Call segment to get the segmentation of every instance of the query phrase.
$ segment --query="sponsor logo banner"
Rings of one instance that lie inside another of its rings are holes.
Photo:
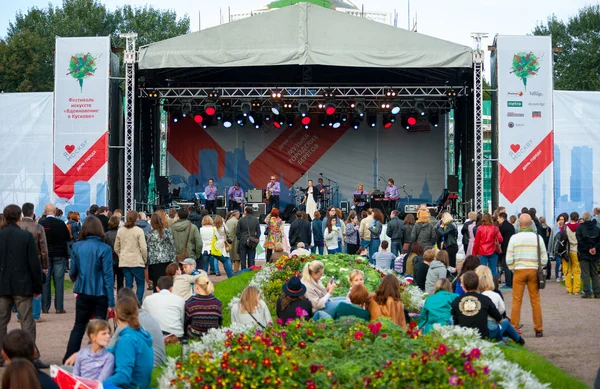
[[[521,101],[508,101],[507,103],[507,107],[517,108],[518,107],[523,107],[523,102]]]
[[[523,113],[518,113],[512,112],[508,112],[507,115],[507,117],[523,117],[526,115]]]

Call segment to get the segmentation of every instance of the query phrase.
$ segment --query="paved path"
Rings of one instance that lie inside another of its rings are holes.
[[[600,366],[600,343],[598,334],[600,319],[600,299],[582,299],[578,296],[569,295],[561,284],[551,280],[545,289],[541,291],[541,295],[544,329],[544,338],[535,338],[530,301],[527,291],[525,291],[521,314],[521,321],[523,334],[528,349],[541,355],[570,374],[582,380],[592,387],[597,371]],[[509,317],[512,305],[512,291],[503,291],[508,313]]]

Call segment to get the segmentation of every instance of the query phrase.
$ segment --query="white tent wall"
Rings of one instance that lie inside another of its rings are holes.
[[[2,140],[0,144],[0,179],[0,211],[9,204],[16,204],[20,206],[25,202],[30,202],[34,204],[38,215],[43,212],[43,206],[51,200],[51,192],[53,181],[53,93],[2,93],[0,97],[0,136]]]

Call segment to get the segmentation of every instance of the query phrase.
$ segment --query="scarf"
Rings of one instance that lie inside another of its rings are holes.
[[[519,230],[519,232],[536,232],[534,231],[532,226],[527,226],[525,227],[521,226]]]

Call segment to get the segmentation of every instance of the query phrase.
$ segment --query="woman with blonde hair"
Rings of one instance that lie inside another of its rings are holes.
[[[263,328],[272,322],[272,316],[265,302],[261,298],[259,290],[254,286],[248,286],[243,291],[238,302],[234,303],[231,308],[231,323],[236,324],[257,325]]]
[[[449,266],[456,267],[456,255],[458,251],[458,230],[452,216],[449,212],[444,212],[441,217],[440,224],[437,229],[437,233],[441,240],[441,249],[447,252],[449,257]]]
[[[477,213],[472,211],[468,213],[468,219],[463,225],[461,229],[462,237],[462,242],[464,247],[465,255],[467,256],[472,254],[472,250],[475,238],[474,229],[476,226]]]
[[[128,211],[126,218],[126,222],[123,228],[120,228],[117,233],[114,245],[114,249],[119,258],[119,266],[123,271],[126,287],[133,289],[133,281],[135,277],[137,287],[136,294],[141,304],[146,285],[145,278],[145,269],[147,261],[147,246],[144,232],[141,228],[136,226],[139,214],[135,211]]]
[[[216,259],[211,254],[211,249],[213,237],[215,236],[215,231],[213,219],[209,215],[205,215],[202,219],[202,225],[199,230],[202,242],[202,254],[201,258],[202,268],[208,274],[213,274],[220,277],[220,270],[217,263]]]
[[[217,261],[222,263],[228,278],[231,278],[233,275],[232,264],[231,259],[227,250],[226,249],[226,244],[228,229],[224,222],[223,218],[219,215],[216,215],[214,222],[214,229],[216,237],[216,246],[221,255],[212,255],[215,260],[213,263],[215,271],[219,268]]]
[[[434,293],[426,299],[420,314],[418,327],[426,334],[432,330],[434,324],[447,325],[452,324],[452,316],[451,311],[453,301],[459,296],[456,294],[451,292],[452,286],[449,280],[445,278],[436,281],[434,288]]]
[[[384,278],[375,292],[371,297],[368,307],[368,309],[371,315],[371,321],[376,320],[380,317],[383,316],[390,318],[393,322],[402,327],[403,330],[406,330],[406,319],[402,302],[400,298],[400,282],[397,277],[391,274],[387,274]]]
[[[344,301],[346,297],[331,298],[335,288],[335,281],[333,276],[328,282],[326,287],[322,285],[321,279],[324,273],[324,264],[320,261],[316,260],[305,264],[302,275],[302,283],[306,288],[306,297],[312,304],[314,314],[313,319],[317,320],[320,318],[331,318],[336,307],[340,301]]]
[[[194,286],[194,290],[196,294],[186,301],[185,306],[184,328],[188,337],[197,339],[202,337],[212,328],[219,328],[222,324],[222,303],[213,295],[214,287],[208,276],[204,274],[197,278]]]

